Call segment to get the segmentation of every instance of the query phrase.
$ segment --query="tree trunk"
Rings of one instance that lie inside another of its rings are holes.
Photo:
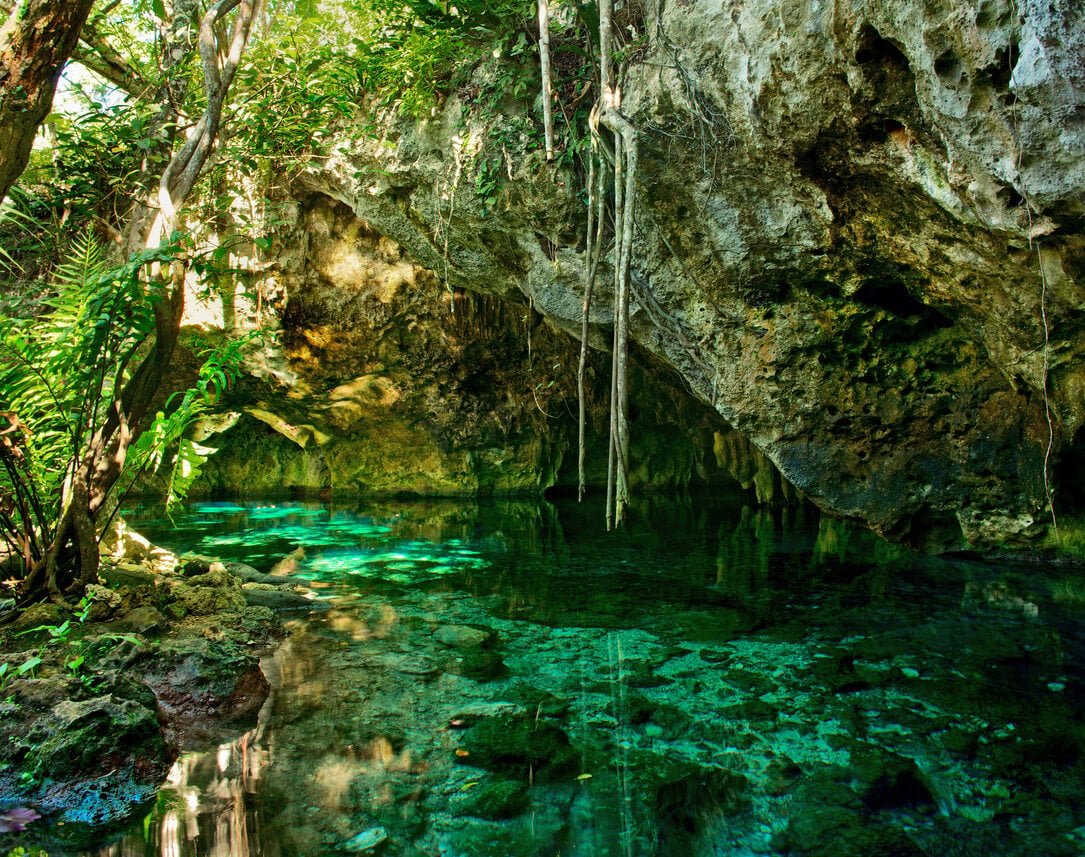
[[[125,245],[126,252],[160,248],[180,225],[179,214],[210,157],[216,142],[226,99],[247,44],[259,0],[215,0],[200,20],[194,16],[199,0],[175,0],[174,15],[161,32],[161,66],[165,73],[156,122],[163,143],[144,164],[144,176],[157,184],[156,193],[137,202],[130,213]],[[24,590],[31,599],[46,590],[57,598],[73,583],[88,584],[98,580],[98,529],[110,512],[111,493],[122,475],[130,446],[171,361],[183,315],[185,271],[180,261],[167,265],[152,263],[146,273],[160,296],[154,305],[155,329],[153,345],[119,392],[105,420],[94,434],[73,475],[73,492],[43,564],[26,578]],[[187,52],[199,48],[206,101],[202,115],[185,131],[183,141],[177,131],[177,107],[187,85],[183,61]],[[218,32],[228,12],[238,10],[227,37]],[[154,182],[153,175],[160,168],[160,177]]]
[[[75,47],[94,0],[21,0],[10,13],[0,32],[0,201],[4,198],[12,185],[27,166],[32,146],[38,127],[49,113],[60,73]]]

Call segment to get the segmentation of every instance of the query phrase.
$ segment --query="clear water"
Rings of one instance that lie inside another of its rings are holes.
[[[256,728],[225,745],[181,758],[151,815],[95,855],[309,855],[362,853],[390,855],[816,855],[1067,855],[1085,853],[1084,755],[1085,582],[1079,569],[920,559],[808,510],[770,510],[693,498],[642,506],[624,531],[606,535],[597,504],[384,503],[355,510],[302,504],[196,503],[175,524],[136,515],[137,526],[160,543],[299,574],[313,582],[332,609],[291,620],[288,639],[264,664],[274,689]]]

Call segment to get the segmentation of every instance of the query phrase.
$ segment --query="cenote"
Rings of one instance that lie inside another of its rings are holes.
[[[1085,0],[82,0],[6,0],[0,27],[0,857],[1085,857]]]
[[[302,503],[202,502],[169,520],[133,513],[131,521],[158,544],[244,561],[263,571],[298,574],[320,593],[318,609],[293,615],[284,641],[262,662],[273,688],[255,727],[230,742],[181,756],[147,816],[86,855],[563,855],[1059,855],[1085,852],[1082,739],[1085,588],[1076,569],[917,556],[808,508],[769,508],[695,497],[640,501],[623,531],[605,535],[598,503],[418,501],[336,506]]]

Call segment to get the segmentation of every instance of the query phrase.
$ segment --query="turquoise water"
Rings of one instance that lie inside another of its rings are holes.
[[[136,527],[166,546],[245,561],[263,570],[309,579],[331,609],[290,619],[288,638],[263,664],[274,689],[256,727],[233,742],[181,758],[153,813],[96,854],[111,855],[560,855],[1068,855],[1085,853],[1083,678],[1085,586],[1080,569],[918,558],[809,510],[757,509],[732,500],[685,499],[640,506],[626,530],[606,535],[598,504],[404,502],[345,508],[301,504],[197,503],[174,522],[132,515]]]

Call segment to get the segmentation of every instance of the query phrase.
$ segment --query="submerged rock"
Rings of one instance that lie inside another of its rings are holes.
[[[748,782],[746,776],[721,768],[706,766],[695,768],[675,778],[671,776],[656,789],[654,809],[663,827],[659,835],[661,853],[693,853],[692,843],[700,833],[710,829],[722,818],[736,815],[749,807]]]
[[[886,857],[923,857],[927,853],[908,837],[904,830],[890,824],[870,820],[860,812],[839,806],[825,805],[799,806],[792,811],[786,832],[774,840],[773,844],[787,853],[811,857],[869,857],[876,854]]]
[[[456,655],[446,662],[444,666],[445,671],[455,675],[460,675],[481,682],[493,681],[508,675],[508,669],[498,652],[493,650],[474,648],[456,650]]]
[[[495,820],[511,818],[524,812],[529,807],[528,789],[527,784],[519,781],[501,780],[494,782],[483,782],[470,789],[454,808],[460,814]]]
[[[494,635],[492,631],[467,626],[453,625],[442,625],[434,631],[434,639],[446,646],[457,649],[480,647],[493,641]]]
[[[465,732],[461,741],[462,754],[456,757],[459,763],[482,768],[540,782],[556,780],[572,776],[578,766],[578,758],[564,731],[544,720],[538,720],[530,716],[499,715],[481,720]]]
[[[340,849],[349,853],[362,853],[372,851],[387,841],[388,835],[386,828],[377,826],[360,832],[342,844]]]

